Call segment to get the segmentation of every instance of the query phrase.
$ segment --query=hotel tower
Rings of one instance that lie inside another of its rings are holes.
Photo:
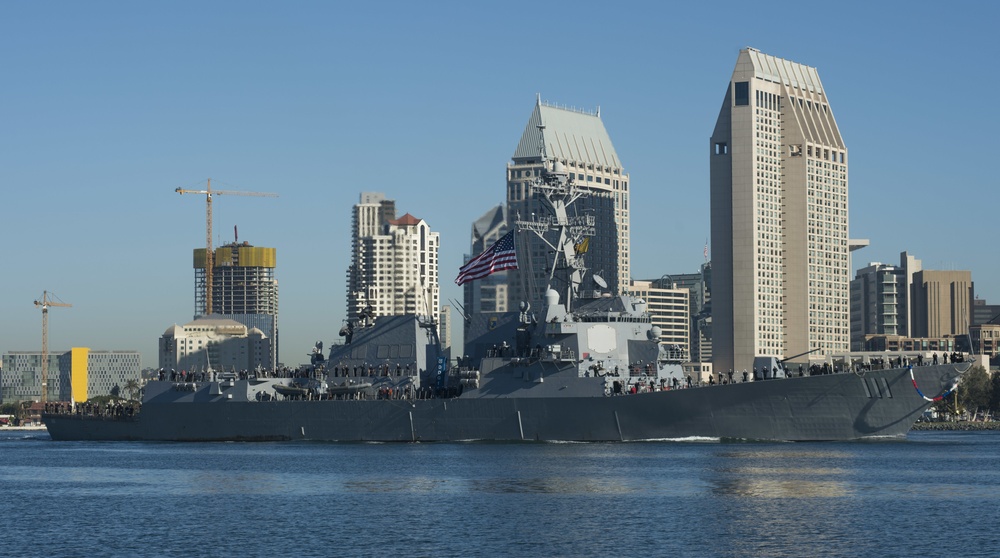
[[[814,350],[810,357],[849,350],[849,293],[850,271],[848,224],[848,153],[816,69],[749,49],[740,51],[710,142],[711,226],[713,277],[713,368],[722,375],[728,370],[751,368],[755,356],[770,356],[805,361],[803,354]]]

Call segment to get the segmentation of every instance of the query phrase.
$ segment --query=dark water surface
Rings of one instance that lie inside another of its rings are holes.
[[[1000,556],[1000,432],[914,432],[905,440],[847,443],[761,443],[673,442],[568,444],[514,444],[136,443],[52,442],[44,432],[0,432],[0,556],[788,556]]]

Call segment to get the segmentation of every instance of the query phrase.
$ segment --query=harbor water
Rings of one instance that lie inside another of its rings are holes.
[[[0,431],[0,553],[6,556],[594,556],[994,556],[1000,544],[1000,432],[912,432],[906,439],[842,443],[763,443],[698,440],[628,443],[443,443],[425,444],[52,442],[44,432]]]

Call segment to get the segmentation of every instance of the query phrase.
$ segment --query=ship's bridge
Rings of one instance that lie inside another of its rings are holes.
[[[573,314],[577,321],[586,322],[614,322],[637,323],[651,323],[650,315],[646,312],[644,303],[629,303],[625,297],[606,297],[588,300],[575,307]]]

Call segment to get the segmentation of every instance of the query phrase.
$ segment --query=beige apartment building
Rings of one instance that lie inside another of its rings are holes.
[[[373,316],[420,315],[436,318],[440,312],[440,294],[438,269],[439,233],[431,231],[427,222],[408,214],[395,219],[395,201],[386,199],[382,193],[361,193],[360,202],[353,207],[352,226],[352,262],[347,274],[348,320],[357,321],[370,309]]]

